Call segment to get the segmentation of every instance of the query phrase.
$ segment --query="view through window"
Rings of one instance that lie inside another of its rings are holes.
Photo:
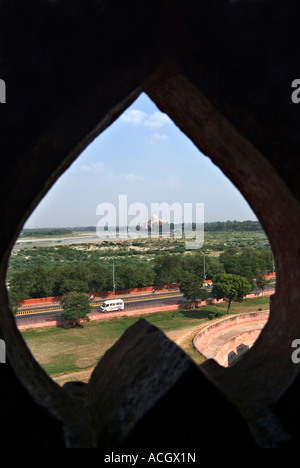
[[[192,336],[211,321],[227,315],[269,309],[269,296],[275,286],[275,267],[268,239],[254,213],[236,188],[208,158],[200,153],[194,145],[146,95],[142,94],[109,128],[93,141],[54,185],[27,221],[12,251],[7,276],[7,283],[11,307],[23,336],[36,359],[57,382],[63,383],[69,379],[87,380],[92,370],[108,348],[120,337],[124,330],[142,316],[160,328],[183,347],[199,364],[206,358],[192,347]],[[229,350],[231,364],[238,352]],[[231,298],[229,288],[236,290]]]

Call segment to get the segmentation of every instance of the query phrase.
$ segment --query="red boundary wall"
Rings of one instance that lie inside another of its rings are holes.
[[[153,290],[157,292],[162,291],[175,290],[179,288],[179,284],[173,284],[169,285],[165,285],[145,287],[121,290],[116,290],[115,293],[116,296],[120,296],[137,294],[146,293],[152,292]],[[63,296],[55,296],[53,297],[37,298],[24,300],[20,303],[20,307],[23,307],[31,305],[40,304],[48,304],[60,302]],[[103,292],[99,292],[93,293],[95,298],[107,298],[113,296],[113,291],[105,291]],[[88,296],[92,295],[91,294],[85,294]],[[211,281],[206,281],[209,283]]]

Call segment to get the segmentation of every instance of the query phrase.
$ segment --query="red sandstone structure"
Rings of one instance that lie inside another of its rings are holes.
[[[196,0],[186,2],[163,0],[84,0],[66,1],[33,0],[29,6],[27,2],[6,2],[1,11],[1,78],[6,82],[6,102],[0,105],[1,155],[0,194],[3,225],[0,234],[0,338],[6,342],[7,363],[0,366],[3,435],[0,442],[1,447],[96,447],[104,452],[116,449],[124,453],[143,451],[195,451],[215,446],[217,440],[219,448],[297,447],[299,439],[299,366],[291,360],[291,343],[300,337],[300,188],[299,184],[300,108],[291,98],[293,81],[299,78],[299,44],[298,1]],[[270,240],[275,260],[277,277],[276,292],[271,298],[270,317],[254,345],[233,365],[225,368],[210,358],[199,368],[173,343],[149,323],[142,321],[132,326],[98,364],[88,384],[74,382],[61,387],[54,383],[33,358],[17,328],[9,308],[5,281],[8,258],[23,224],[47,191],[89,143],[112,123],[142,92],[146,92],[161,111],[165,112],[202,152],[216,164],[241,192],[261,222]]]
[[[208,359],[213,359],[222,366],[226,367],[234,362],[235,358],[239,357],[255,343],[267,321],[269,317],[269,311],[262,311],[229,316],[213,322],[197,333],[193,339],[193,345],[200,353]]]

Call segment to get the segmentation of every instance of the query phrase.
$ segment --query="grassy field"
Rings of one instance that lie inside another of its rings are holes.
[[[222,311],[226,313],[227,303],[222,303],[217,305],[207,306],[196,309],[187,309],[148,314],[144,314],[140,316],[105,319],[86,323],[82,327],[66,329],[59,327],[48,327],[29,330],[22,332],[24,338],[33,355],[48,374],[56,380],[63,375],[80,371],[94,367],[104,354],[120,337],[128,327],[142,317],[165,332],[169,338],[174,340],[194,329],[196,331],[208,322],[208,314],[214,311]],[[231,312],[232,314],[269,309],[269,295],[252,299],[247,299],[240,303],[232,303]],[[192,336],[179,345],[199,364],[203,360],[200,354],[194,350],[191,343]]]

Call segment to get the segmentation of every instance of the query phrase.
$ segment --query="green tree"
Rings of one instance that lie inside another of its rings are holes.
[[[212,280],[216,275],[220,274],[225,273],[225,270],[223,264],[217,263],[218,262],[209,261],[206,272],[206,279],[208,280]]]
[[[172,254],[165,254],[156,257],[154,262],[155,280],[155,284],[158,285],[178,283],[182,276],[183,271],[181,257],[176,254],[170,255]]]
[[[21,296],[17,294],[9,288],[8,291],[8,295],[9,307],[11,311],[13,314],[14,315],[17,313],[18,309],[22,300],[22,298]]]
[[[136,268],[136,274],[137,282],[136,286],[139,287],[143,287],[150,286],[154,285],[155,274],[153,268],[152,268],[148,265],[142,265],[137,267]]]
[[[256,285],[262,292],[262,296],[264,292],[266,285],[270,282],[264,277],[266,276],[259,275],[256,280]]]
[[[253,279],[254,276],[257,272],[257,257],[255,249],[246,249],[242,252],[237,251],[237,249],[232,248],[228,248],[225,252],[220,255],[219,260],[223,265],[226,273],[245,277],[250,284],[253,289],[255,286]]]
[[[88,283],[85,281],[80,279],[74,278],[64,278],[61,283],[60,286],[60,291],[62,295],[66,294],[72,291],[75,291],[83,293],[85,292],[87,293],[89,288],[88,287]]]
[[[188,255],[184,257],[182,261],[184,270],[188,274],[190,274],[196,277],[204,279],[204,273],[205,275],[205,279],[212,279],[216,274],[225,273],[225,270],[223,264],[217,262],[210,257],[205,255],[201,252],[196,252]]]
[[[120,290],[125,289],[133,288],[137,286],[136,269],[133,267],[129,265],[123,264],[121,264],[116,266],[115,271],[115,281],[116,289]],[[112,287],[112,277],[111,279],[111,289]]]
[[[54,284],[54,280],[49,273],[49,269],[45,268],[41,264],[37,264],[30,270],[30,275],[31,285],[29,293],[31,297],[36,298],[47,297],[52,296]]]
[[[213,284],[212,292],[212,296],[217,299],[228,299],[227,315],[230,313],[230,307],[232,301],[242,302],[243,298],[251,291],[251,286],[245,277],[237,275],[231,274],[220,274],[215,277]]]
[[[190,275],[196,278],[200,278],[204,281],[204,256],[202,253],[196,252],[188,255],[184,257],[182,261],[185,274]],[[206,273],[207,271],[207,267],[209,263],[209,260],[207,256],[206,259]]]
[[[54,291],[56,296],[64,295],[72,291],[75,291],[83,293],[89,293],[89,287],[88,283],[86,279],[88,275],[89,271],[85,264],[83,265],[76,263],[62,266],[53,270],[53,274],[55,275],[55,284]]]
[[[238,249],[234,247],[229,247],[225,249],[223,253],[221,253],[219,257],[219,261],[224,264],[226,263],[228,259],[234,256],[238,253]]]
[[[32,280],[31,275],[31,269],[26,270],[14,273],[9,282],[9,288],[11,296],[17,298],[20,300],[28,299],[31,295]]]
[[[179,290],[184,296],[187,300],[191,301],[193,309],[194,307],[195,309],[195,304],[197,300],[199,300],[203,301],[207,299],[207,292],[203,287],[203,280],[195,279],[192,278],[192,276],[186,276],[184,280],[182,280],[179,286]]]
[[[111,276],[111,271],[106,267],[92,262],[87,265],[89,273],[87,275],[86,279],[88,282],[88,286],[89,292],[99,292],[108,290],[112,283]]]
[[[90,307],[89,297],[82,293],[74,292],[70,292],[64,296],[61,300],[61,304],[63,309],[63,312],[61,316],[63,320],[70,322],[74,326],[79,323],[80,319],[87,321],[89,321],[88,315],[91,311],[91,305]]]

